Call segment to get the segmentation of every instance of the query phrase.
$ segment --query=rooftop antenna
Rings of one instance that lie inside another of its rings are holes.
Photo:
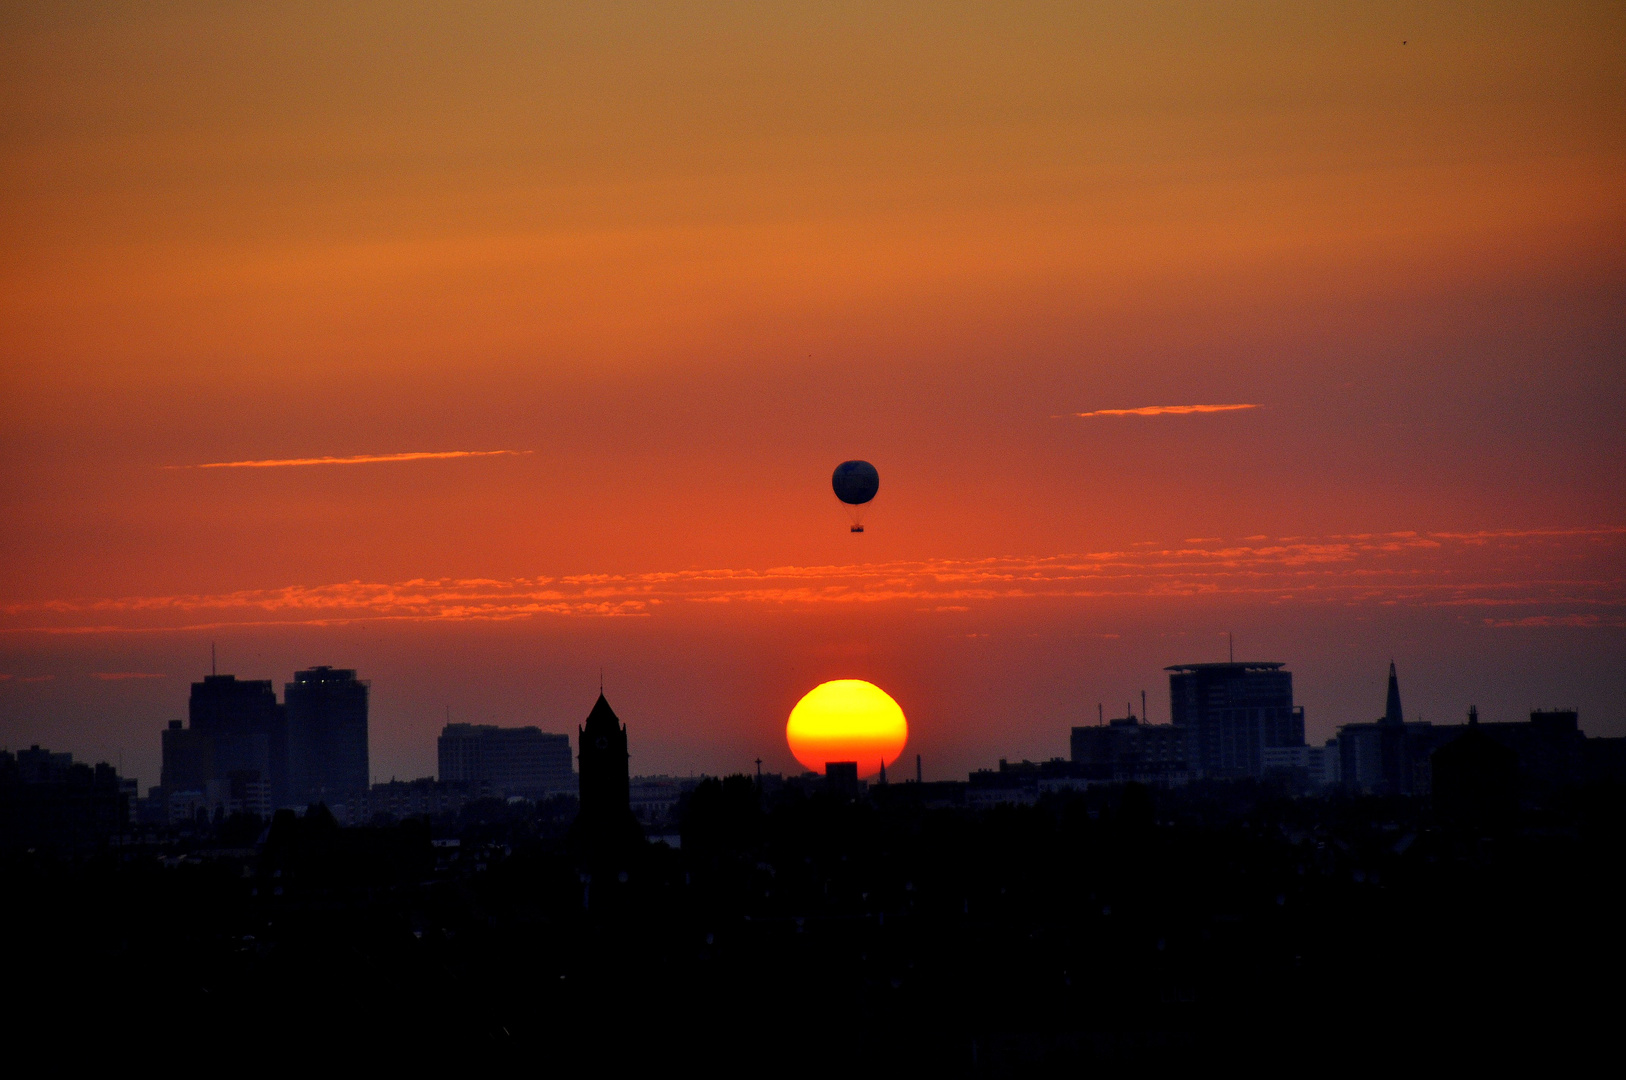
[[[759,757],[755,759],[757,784],[760,790],[762,782],[762,773],[761,771],[762,759]]]
[[[211,676],[215,676],[217,674],[216,665],[216,644],[212,639],[211,644]]]
[[[917,753],[916,758],[916,782],[918,783],[922,782],[922,760],[921,755]]]
[[[1227,631],[1229,651],[1229,662],[1234,663],[1234,636],[1231,631]]]
[[[1104,726],[1104,706],[1100,703],[1098,703],[1098,726]]]
[[[604,670],[601,665],[600,678],[600,695],[603,696],[604,684]]]

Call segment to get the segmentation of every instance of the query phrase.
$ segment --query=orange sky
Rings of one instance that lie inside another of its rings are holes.
[[[788,707],[821,678],[871,677],[901,701],[917,748],[946,775],[998,757],[1065,753],[1065,726],[1144,689],[1166,717],[1162,665],[1215,656],[1230,628],[1246,654],[1290,663],[1315,737],[1381,710],[1382,663],[1397,657],[1410,710],[1452,720],[1472,701],[1505,719],[1534,704],[1577,704],[1593,733],[1626,734],[1626,317],[1626,16],[1618,5],[949,5],[372,6],[255,8],[10,5],[0,17],[0,741],[115,756],[154,783],[158,735],[218,639],[229,671],[281,682],[312,662],[356,666],[375,681],[374,772],[432,771],[434,728],[445,716],[567,729],[586,714],[601,664],[632,734],[635,770],[793,767],[781,737]],[[879,465],[883,490],[862,538],[847,533],[827,486],[830,468],[855,455]],[[207,463],[399,456],[397,461],[201,469]],[[1108,410],[1249,403],[1254,409],[1131,416]]]

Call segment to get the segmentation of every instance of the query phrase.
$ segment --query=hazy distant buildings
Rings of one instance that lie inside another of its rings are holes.
[[[534,726],[512,728],[458,723],[445,725],[437,741],[439,777],[444,782],[462,785],[481,796],[540,798],[553,794],[574,793],[576,786],[569,735],[546,733]]]
[[[1172,724],[1187,733],[1191,771],[1212,778],[1261,776],[1265,770],[1266,749],[1304,746],[1304,709],[1293,704],[1292,677],[1282,663],[1234,662],[1175,665],[1169,667]]]
[[[1186,728],[1173,725],[1150,725],[1131,714],[1121,718],[1113,718],[1106,725],[1073,727],[1070,740],[1071,762],[1083,768],[1079,776],[1100,781],[1124,782],[1131,781],[1161,786],[1183,783],[1190,778],[1191,732]]]
[[[1295,788],[1316,789],[1339,785],[1341,774],[1339,750],[1336,740],[1329,740],[1325,746],[1266,747],[1263,751],[1263,767],[1266,775],[1286,775],[1295,782]]]
[[[345,795],[343,802],[330,807],[340,824],[365,825],[380,817],[402,820],[410,818],[439,817],[458,814],[470,801],[473,795],[468,787],[429,778],[422,778],[409,781],[393,781],[373,785],[369,788]]]
[[[694,790],[700,779],[692,777],[645,776],[632,778],[629,790],[629,801],[633,814],[647,831],[658,832],[677,827],[677,808],[683,795]]]
[[[295,802],[302,804],[330,800],[339,795],[367,790],[370,780],[368,750],[368,683],[357,679],[355,670],[319,666],[295,673],[293,682],[285,684],[284,700],[287,715],[289,784]]]

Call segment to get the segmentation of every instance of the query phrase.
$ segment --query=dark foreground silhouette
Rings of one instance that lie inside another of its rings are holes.
[[[72,857],[13,849],[3,857],[15,1030],[90,1055],[222,1062],[304,1058],[342,1048],[368,1056],[508,1061],[536,1069],[644,1066],[800,1074],[905,1069],[951,1074],[1032,1075],[1060,1068],[1193,1065],[1381,1068],[1539,1057],[1554,1066],[1603,1040],[1616,1023],[1622,942],[1620,888],[1626,801],[1613,786],[1574,791],[1561,805],[1511,821],[1436,820],[1427,804],[1406,799],[1291,799],[1258,784],[1200,785],[1165,793],[1128,785],[981,812],[927,808],[913,784],[878,788],[859,800],[790,787],[764,798],[749,778],[704,782],[682,806],[682,848],[628,842],[592,847],[572,828],[574,803],[475,804],[456,819],[341,830],[319,806],[302,818],[234,819],[192,839],[112,846]]]

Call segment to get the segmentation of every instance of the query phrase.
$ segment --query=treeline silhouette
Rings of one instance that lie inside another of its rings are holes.
[[[765,794],[750,777],[703,781],[680,805],[682,847],[636,844],[594,851],[572,832],[573,802],[471,804],[456,818],[341,829],[323,807],[269,821],[233,818],[191,846],[112,848],[76,860],[14,850],[4,857],[14,966],[37,992],[24,1008],[30,1029],[116,1050],[163,1031],[201,1049],[278,1054],[350,1042],[402,1053],[453,1053],[577,1067],[693,1062],[726,1072],[915,1068],[952,1074],[1019,1075],[1062,1066],[1312,1061],[1381,1065],[1413,1061],[1420,1046],[1464,1060],[1533,1051],[1552,1063],[1610,1029],[1613,1005],[1588,976],[1612,977],[1624,953],[1618,908],[1626,803],[1618,787],[1594,786],[1521,820],[1440,821],[1417,799],[1292,798],[1264,783],[1206,783],[1164,792],[1129,784],[978,812],[927,806],[910,784],[879,787],[856,799],[793,784]],[[112,979],[120,993],[83,992]]]

